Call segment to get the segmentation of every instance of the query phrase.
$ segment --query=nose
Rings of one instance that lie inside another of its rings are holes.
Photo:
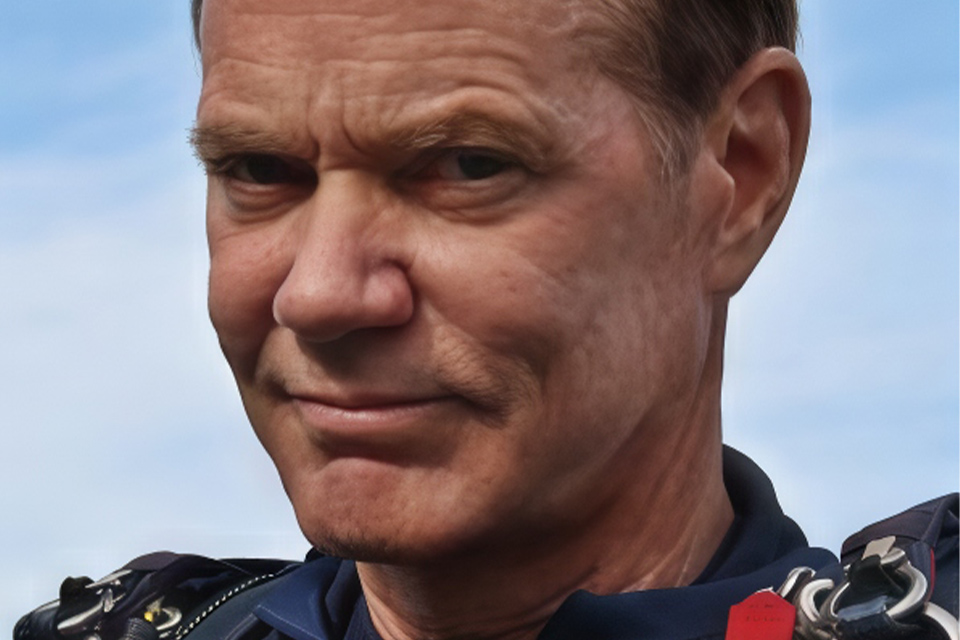
[[[290,268],[274,296],[273,315],[277,323],[292,330],[300,337],[313,342],[332,341],[358,329],[396,327],[407,323],[413,315],[414,296],[404,264],[399,237],[395,229],[389,229],[370,189],[352,178],[330,176],[297,214],[303,217],[290,229],[299,236],[294,239],[295,254]]]

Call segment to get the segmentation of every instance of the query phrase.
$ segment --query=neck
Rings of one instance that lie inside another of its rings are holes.
[[[722,355],[722,345],[712,347],[696,391],[644,431],[621,469],[609,468],[610,477],[629,478],[615,499],[599,507],[592,507],[585,526],[546,537],[521,548],[497,548],[462,557],[439,559],[428,566],[357,564],[373,622],[385,640],[493,638],[508,640],[533,639],[569,595],[580,588],[598,594],[684,586],[695,580],[709,562],[733,520],[733,513],[722,479],[719,402]]]

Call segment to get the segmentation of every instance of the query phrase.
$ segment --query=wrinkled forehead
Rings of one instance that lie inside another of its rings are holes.
[[[594,12],[588,10],[584,0],[344,0],[286,0],[275,2],[256,0],[204,0],[200,31],[205,68],[209,61],[242,52],[247,56],[268,62],[275,57],[288,61],[299,57],[306,64],[322,48],[324,56],[357,59],[363,57],[365,50],[382,47],[384,38],[402,38],[415,45],[413,50],[424,60],[440,54],[453,42],[489,41],[494,39],[539,46],[544,57],[561,55],[557,43],[572,44],[594,19]],[[571,45],[566,53],[578,51]]]
[[[607,84],[577,41],[590,21],[577,0],[292,0],[268,3],[252,0],[206,0],[201,27],[203,86],[198,107],[198,124],[202,127],[243,127],[299,139],[298,153],[315,144],[330,146],[335,130],[346,140],[360,135],[372,148],[390,131],[428,120],[473,113],[498,122],[512,120],[511,129],[554,131],[561,125],[589,128],[598,83]]]

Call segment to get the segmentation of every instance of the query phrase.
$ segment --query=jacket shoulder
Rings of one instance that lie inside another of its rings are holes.
[[[139,640],[172,640],[183,637],[214,611],[242,595],[264,585],[302,563],[283,560],[250,558],[236,559],[213,559],[196,555],[158,552],[139,557],[99,580],[82,577],[68,577],[62,582],[58,599],[44,605],[22,617],[14,629],[14,640],[98,640],[102,638],[135,638]]]

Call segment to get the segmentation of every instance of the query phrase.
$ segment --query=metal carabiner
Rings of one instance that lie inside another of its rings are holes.
[[[795,603],[797,609],[796,638],[803,640],[835,640],[839,639],[838,626],[843,616],[842,600],[851,587],[850,580],[850,566],[844,567],[845,579],[841,584],[835,587],[832,579],[813,579],[814,574],[811,569],[804,567],[793,570],[779,590],[780,594]],[[943,640],[960,640],[957,618],[933,603],[925,602],[929,584],[925,575],[910,563],[905,552],[893,546],[894,538],[886,538],[871,543],[864,552],[863,559],[874,555],[879,556],[880,567],[898,576],[906,589],[905,594],[888,607],[878,602],[878,610],[898,622],[910,617],[914,622],[919,614],[922,624],[941,633]]]
[[[820,609],[816,603],[817,598],[824,593],[833,592],[835,584],[833,580],[826,578],[808,581],[798,592],[796,598],[797,619],[796,632],[803,640],[835,640],[835,635],[829,622],[821,616]]]
[[[923,612],[923,616],[927,619],[928,623],[935,625],[938,630],[943,632],[944,640],[960,640],[960,632],[958,620],[953,615],[936,605],[928,602],[924,605]]]
[[[893,547],[880,557],[880,566],[888,571],[892,570],[904,579],[908,586],[906,594],[897,602],[886,609],[886,613],[892,619],[898,621],[913,614],[922,609],[925,596],[927,592],[928,582],[924,574],[913,566],[907,559],[906,553],[901,549]],[[849,580],[844,580],[828,597],[820,609],[821,616],[831,625],[839,622],[838,606],[841,600],[851,586]]]

